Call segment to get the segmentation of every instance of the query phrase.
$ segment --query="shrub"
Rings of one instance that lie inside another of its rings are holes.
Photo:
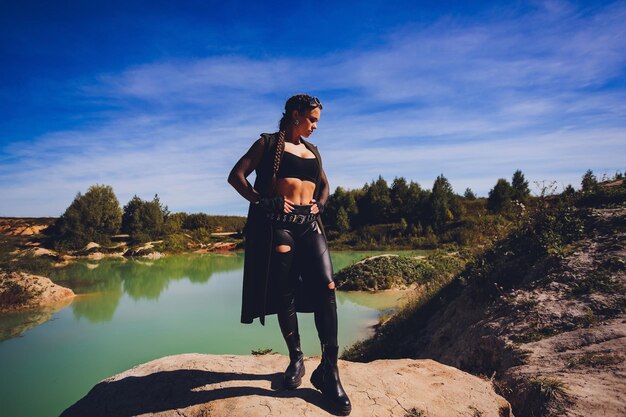
[[[74,249],[79,249],[89,242],[108,243],[111,235],[116,234],[119,230],[122,218],[122,212],[112,187],[104,185],[92,185],[83,196],[79,191],[74,200],[61,217],[50,227],[45,231],[51,238],[53,244],[57,250]]]
[[[0,306],[17,306],[25,303],[29,300],[30,296],[30,292],[24,287],[18,283],[14,281],[5,281],[1,283],[0,300]]]
[[[189,214],[186,218],[184,222],[183,227],[188,230],[197,230],[202,228],[210,232],[213,228],[213,222],[210,216],[204,213],[195,213],[193,214]]]
[[[272,349],[270,348],[258,348],[260,349],[255,349],[251,350],[251,354],[254,355],[264,355],[272,353]]]
[[[582,178],[581,185],[581,191],[584,193],[591,192],[597,190],[598,184],[597,177],[593,174],[592,170],[588,169],[585,173]]]
[[[136,243],[140,243],[159,238],[163,233],[165,224],[165,220],[169,213],[167,207],[162,206],[157,194],[152,201],[144,201],[135,195],[124,207],[122,219],[122,231],[129,234],[132,240]]]
[[[184,252],[187,248],[187,243],[189,242],[189,238],[182,233],[173,233],[175,234],[168,235],[163,239],[162,246],[163,250],[170,252]]]
[[[165,220],[164,231],[165,234],[169,234],[176,233],[182,230],[184,224],[188,215],[182,211],[178,213],[174,213],[167,216]]]
[[[510,207],[514,193],[514,190],[511,185],[506,179],[500,178],[492,190],[490,190],[487,203],[487,207],[491,213],[499,213],[508,210]]]
[[[533,377],[528,379],[529,397],[529,403],[532,404],[534,411],[532,415],[561,415],[563,399],[566,393],[566,384],[557,378],[551,377]]]
[[[530,191],[528,187],[528,183],[525,178],[521,170],[516,170],[512,178],[512,197],[513,199],[523,203],[527,201],[530,194]]]
[[[476,200],[476,196],[474,192],[468,187],[465,191],[464,194],[464,198],[471,201]]]
[[[337,283],[337,288],[343,290],[378,290],[389,289],[395,286],[407,286],[419,282],[432,275],[432,267],[424,260],[404,256],[388,255],[390,256],[383,255],[364,260],[358,263],[349,266],[343,269],[336,274],[335,279]]]

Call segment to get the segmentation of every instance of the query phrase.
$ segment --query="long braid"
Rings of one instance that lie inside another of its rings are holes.
[[[278,172],[284,151],[285,147],[285,130],[281,129],[279,132],[274,156],[273,167],[273,172],[272,181],[273,189],[275,189],[276,181],[276,176]]]

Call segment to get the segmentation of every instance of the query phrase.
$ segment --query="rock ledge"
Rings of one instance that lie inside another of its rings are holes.
[[[320,392],[313,387],[308,379],[319,362],[319,356],[305,358],[306,373],[301,386],[295,390],[284,390],[281,385],[282,374],[289,361],[288,356],[277,354],[256,356],[192,354],[164,357],[138,366],[100,382],[83,398],[62,413],[62,417],[79,416],[205,416],[331,416]],[[339,367],[343,385],[351,400],[353,408],[351,416],[419,416],[438,417],[470,416],[495,417],[512,416],[509,403],[493,391],[490,382],[431,360],[397,359],[359,363],[340,360]]]
[[[59,309],[70,303],[75,296],[74,292],[71,289],[60,286],[52,282],[49,278],[22,272],[0,273],[0,302],[0,313],[11,312],[52,307]],[[15,297],[15,302],[5,304],[4,299],[9,301]]]

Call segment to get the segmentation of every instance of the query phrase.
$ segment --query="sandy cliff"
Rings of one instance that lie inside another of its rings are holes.
[[[346,359],[365,361],[381,358],[408,357],[429,358],[475,374],[494,375],[498,389],[511,403],[517,416],[558,416],[577,417],[626,415],[626,260],[626,205],[591,209],[579,218],[575,212],[564,211],[554,218],[569,226],[584,227],[584,233],[567,245],[555,246],[558,256],[535,255],[537,237],[552,239],[553,235],[547,233],[539,234],[536,229],[497,243],[495,249],[475,262],[472,269],[465,270],[458,278],[415,314],[381,327],[380,331],[359,350],[347,355]],[[539,223],[552,233],[555,228],[549,220]]]

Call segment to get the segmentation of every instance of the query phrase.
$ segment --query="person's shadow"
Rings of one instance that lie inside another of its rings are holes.
[[[298,397],[330,413],[333,413],[326,405],[320,392],[311,388],[299,388],[295,390],[287,390],[282,387],[282,373],[262,374],[239,373],[181,369],[173,371],[163,371],[144,376],[132,376],[113,382],[104,381],[95,386],[87,395],[63,412],[60,417],[105,416],[126,417],[179,409],[220,399],[253,395],[259,395],[280,398],[289,398]],[[205,385],[218,383],[232,380],[269,380],[271,389],[244,385],[211,389],[210,386],[202,389]]]

